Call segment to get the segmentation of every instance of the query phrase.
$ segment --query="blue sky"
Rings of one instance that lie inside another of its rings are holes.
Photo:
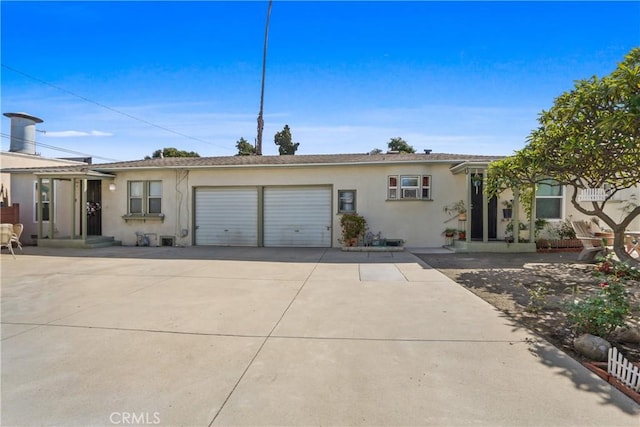
[[[273,135],[288,124],[299,147],[298,154],[359,153],[385,147],[391,137],[401,137],[417,149],[451,153],[507,155],[524,146],[540,112],[550,107],[555,97],[572,88],[574,80],[609,74],[632,48],[640,45],[640,2],[342,2],[274,1],[270,24],[264,111],[263,155],[278,154]],[[196,1],[43,2],[1,1],[2,112],[26,112],[44,119],[37,135],[38,151],[49,158],[74,155],[45,147],[52,146],[96,156],[95,162],[140,159],[159,148],[170,147],[197,152],[202,156],[234,155],[239,137],[254,143],[259,102],[266,1],[238,2]],[[2,116],[2,151],[8,150],[10,121]]]

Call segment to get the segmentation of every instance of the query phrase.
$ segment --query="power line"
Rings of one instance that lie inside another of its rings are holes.
[[[3,63],[1,66],[9,70],[40,83],[51,87],[90,103],[94,104],[100,107],[134,120],[138,121],[145,124],[182,137],[222,148],[230,148],[195,137],[176,131],[129,114],[88,98],[48,82],[16,69]]]
[[[34,147],[39,146],[50,149],[76,155],[79,155],[83,157],[90,157],[110,161],[115,162],[119,162],[120,160],[98,156],[80,152],[63,148],[57,147],[42,143],[36,143],[36,141],[33,141],[22,138],[18,138],[14,136],[13,139],[17,139],[29,144],[33,145]],[[8,139],[11,139],[11,135],[4,133],[0,132],[0,137]]]

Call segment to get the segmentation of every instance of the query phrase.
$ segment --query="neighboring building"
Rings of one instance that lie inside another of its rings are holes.
[[[37,168],[63,166],[81,166],[91,162],[91,159],[63,159],[47,158],[36,154],[35,131],[35,123],[42,123],[42,119],[23,113],[5,113],[4,115],[11,119],[11,139],[10,152],[0,152],[0,166],[3,171],[9,169]],[[35,243],[36,229],[37,220],[36,199],[36,182],[33,177],[25,181],[7,172],[1,172],[0,177],[0,201],[3,207],[20,205],[19,222],[25,224],[21,239],[25,243]],[[42,187],[45,209],[49,195],[48,183],[44,182]],[[67,214],[63,209],[67,206],[62,206],[57,214],[63,216]]]

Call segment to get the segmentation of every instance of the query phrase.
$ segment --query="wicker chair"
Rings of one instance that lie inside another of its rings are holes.
[[[13,224],[0,224],[0,248],[7,247],[10,251],[15,260],[15,255],[13,249],[13,238],[14,234],[13,229]]]
[[[13,233],[12,242],[16,244],[16,245],[20,250],[22,253],[22,245],[20,241],[20,238],[24,228],[23,224],[19,223],[17,224],[13,224]]]

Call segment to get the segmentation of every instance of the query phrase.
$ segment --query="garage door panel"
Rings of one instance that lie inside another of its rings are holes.
[[[257,189],[253,188],[237,189],[197,189],[195,198],[196,224],[196,245],[231,246],[257,246],[258,238],[257,224],[258,220],[258,204]]]
[[[271,188],[267,187],[264,191],[264,245],[275,247],[295,246],[302,247],[331,247],[331,187],[293,187]]]

